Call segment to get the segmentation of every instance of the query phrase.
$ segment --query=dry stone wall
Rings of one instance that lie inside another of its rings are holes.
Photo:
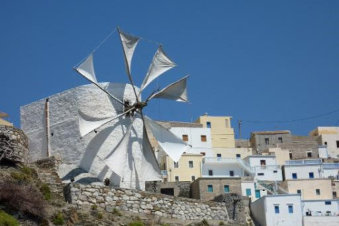
[[[10,126],[6,126],[0,125],[0,160],[4,159],[17,163],[25,163],[27,158],[28,150],[28,140],[27,136],[23,133],[23,131],[14,127]]]
[[[170,218],[176,218],[186,220],[197,220],[208,219],[228,221],[228,214],[224,203],[210,202],[202,202],[198,200],[183,198],[168,196],[140,191],[105,187],[106,186],[95,185],[69,184],[71,198],[69,200],[74,205],[80,208],[86,205],[88,206],[95,205],[99,208],[105,209],[108,212],[113,212],[115,208],[120,210],[129,211],[137,213],[150,214]]]

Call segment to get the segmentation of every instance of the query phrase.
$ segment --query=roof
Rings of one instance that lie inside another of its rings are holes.
[[[8,117],[8,114],[0,111],[0,118]]]
[[[155,121],[159,124],[168,129],[174,127],[182,127],[199,128],[203,128],[202,124],[198,123],[184,122],[168,121]]]
[[[267,135],[282,134],[290,134],[292,133],[288,130],[282,130],[280,131],[255,131],[250,134],[253,135]]]

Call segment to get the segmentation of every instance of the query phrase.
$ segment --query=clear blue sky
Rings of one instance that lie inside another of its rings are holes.
[[[196,0],[184,1],[61,1],[41,0],[27,1],[3,0],[0,7],[0,83],[1,91],[0,110],[10,114],[9,120],[20,126],[20,106],[79,85],[88,83],[73,71],[72,67],[85,57],[118,25],[125,31],[152,40],[162,43],[166,52],[179,66],[170,72],[165,74],[150,88],[149,92],[158,85],[161,87],[187,74],[191,75],[189,82],[189,96],[192,104],[174,103],[165,100],[153,101],[145,112],[154,119],[165,120],[191,121],[207,111],[211,115],[229,115],[233,117],[233,126],[237,128],[237,120],[244,120],[242,130],[243,137],[248,137],[251,131],[266,130],[289,129],[295,134],[305,135],[317,126],[339,126],[339,111],[318,118],[290,123],[252,123],[245,120],[264,121],[284,121],[308,117],[339,110],[339,1],[315,1],[311,0],[299,1],[200,1]],[[121,53],[121,46],[115,33],[104,45],[95,52],[95,64],[98,81],[127,82]],[[140,43],[135,53],[133,72],[137,85],[141,83],[157,46],[153,43],[145,41]]]

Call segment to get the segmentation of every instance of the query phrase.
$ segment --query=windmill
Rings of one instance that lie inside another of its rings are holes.
[[[79,111],[79,127],[80,135],[83,137],[98,130],[107,123],[118,122],[122,120],[128,121],[123,135],[117,145],[111,149],[114,149],[105,156],[100,157],[107,166],[123,180],[130,180],[129,187],[142,189],[144,181],[150,181],[161,180],[160,170],[153,151],[146,131],[146,127],[150,129],[154,137],[157,141],[160,147],[173,161],[177,162],[181,156],[189,147],[184,142],[162,126],[143,114],[143,110],[152,99],[160,98],[184,102],[188,102],[186,85],[188,76],[186,76],[160,90],[153,91],[146,99],[142,100],[142,92],[148,85],[162,74],[176,66],[176,65],[165,53],[161,45],[159,46],[153,58],[146,75],[139,89],[135,87],[131,71],[131,66],[133,55],[140,38],[128,34],[123,32],[117,27],[122,47],[127,77],[133,90],[134,97],[129,99],[122,99],[113,95],[101,84],[97,80],[94,69],[93,58],[93,54],[90,54],[84,61],[74,68],[77,72],[107,95],[110,99],[111,103],[120,104],[122,111],[110,117],[100,118],[96,120],[87,120],[88,118],[83,112]],[[142,122],[143,128],[142,136],[134,131],[135,124]],[[141,151],[134,151],[131,142],[136,142],[137,137],[141,146]]]

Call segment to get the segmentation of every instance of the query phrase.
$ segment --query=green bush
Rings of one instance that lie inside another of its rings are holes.
[[[97,214],[97,218],[99,219],[103,219],[103,214],[99,212]]]
[[[205,226],[209,226],[209,224],[207,220],[205,219],[204,219],[201,221],[201,225]]]
[[[50,200],[51,198],[51,191],[48,185],[46,184],[42,184],[42,187],[41,185],[40,190],[42,194],[43,195],[45,200]]]
[[[118,216],[122,216],[121,212],[117,209],[115,207],[113,210],[113,214],[114,214]]]
[[[97,204],[96,206],[95,204],[91,206],[92,211],[93,210],[97,210]]]
[[[59,212],[59,213],[55,215],[52,221],[55,225],[63,225],[64,223],[64,218],[62,212]]]
[[[134,221],[130,223],[129,222],[128,226],[144,226],[144,223],[140,221]]]
[[[0,225],[3,226],[19,226],[19,222],[13,217],[5,212],[1,210],[0,211]]]

